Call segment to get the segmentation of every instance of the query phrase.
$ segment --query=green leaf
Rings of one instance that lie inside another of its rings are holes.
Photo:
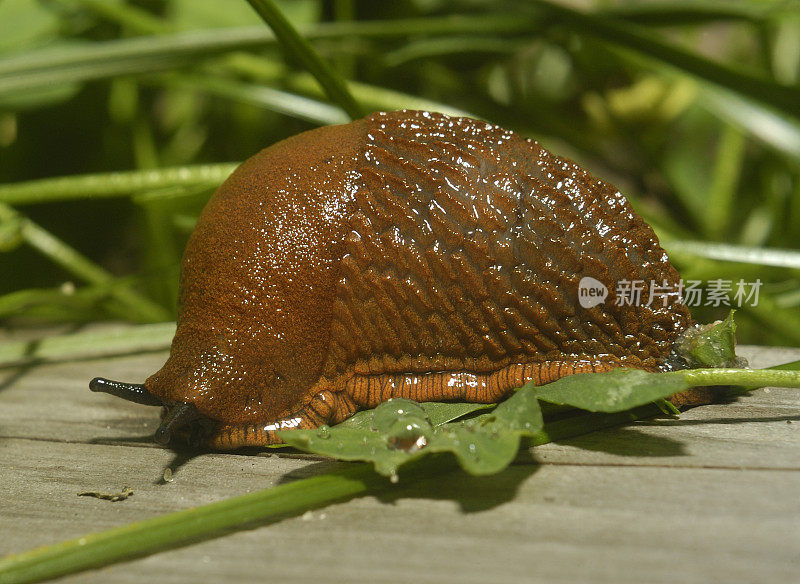
[[[496,404],[469,403],[463,402],[424,402],[419,404],[423,409],[429,420],[431,425],[435,427],[468,415],[477,411],[494,408]],[[373,410],[361,410],[335,427],[340,428],[349,428],[368,429],[371,427]]]
[[[427,412],[434,411],[443,419],[464,415],[488,406],[481,404],[450,404],[449,408],[436,404],[427,408],[410,400],[400,399],[388,400],[373,410],[358,414],[348,422],[329,428],[325,426],[315,430],[293,430],[280,432],[279,436],[290,445],[306,451],[347,460],[361,460],[372,462],[377,473],[394,477],[401,465],[429,454],[447,452],[453,453],[461,466],[469,473],[479,475],[497,473],[505,467],[515,458],[521,436],[533,436],[543,428],[543,420],[536,395],[529,391],[520,391],[499,405],[493,412],[460,422],[432,424]]]
[[[539,399],[555,404],[566,405],[594,412],[602,412],[613,413],[638,407],[688,389],[690,385],[683,377],[632,369],[617,369],[603,373],[589,373],[570,375],[550,384],[537,388],[530,383],[520,391],[533,389]]]
[[[685,331],[677,343],[677,353],[691,368],[704,367],[723,367],[736,365],[735,342],[735,332],[736,328],[733,318],[734,311],[730,311],[728,317],[724,320],[705,325],[697,325]]]

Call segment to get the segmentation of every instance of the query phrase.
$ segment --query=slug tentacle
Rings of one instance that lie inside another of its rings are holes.
[[[146,389],[143,384],[135,384],[127,383],[96,377],[89,382],[90,391],[107,393],[138,404],[157,406],[163,405],[163,401]]]
[[[173,406],[168,407],[165,414],[162,419],[161,423],[155,433],[154,440],[159,444],[165,445],[169,443],[174,433],[188,426],[193,422],[197,421],[201,417],[194,405],[185,402],[181,402]]]

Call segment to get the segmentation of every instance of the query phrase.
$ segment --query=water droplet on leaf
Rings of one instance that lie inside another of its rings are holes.
[[[371,426],[373,430],[381,432],[388,432],[393,423],[400,418],[408,417],[419,418],[427,421],[427,416],[423,408],[417,402],[403,398],[392,398],[376,407],[373,413]]]
[[[408,453],[416,452],[427,445],[432,428],[430,424],[427,420],[410,416],[405,417],[401,417],[394,422],[389,429],[387,439],[389,447],[396,450],[402,450]]]

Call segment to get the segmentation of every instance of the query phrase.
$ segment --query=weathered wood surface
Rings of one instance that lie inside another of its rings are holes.
[[[490,582],[800,582],[800,391],[760,389],[734,403],[697,408],[674,420],[650,420],[540,447],[500,475],[476,480],[458,472],[412,484],[401,482],[387,495],[361,497],[306,514],[158,555],[63,579],[67,582],[156,582],[160,584],[199,582],[485,583]],[[284,481],[327,471],[331,463],[305,456],[220,454],[200,455],[179,468],[172,483],[158,484],[163,470],[176,456],[149,441],[159,416],[157,410],[88,392],[87,381],[95,374],[137,382],[163,363],[164,353],[0,370],[0,551],[3,555],[267,487]],[[752,349],[743,351],[756,367],[800,359],[800,350]],[[131,486],[135,496],[117,503],[76,496],[79,491],[118,491]]]

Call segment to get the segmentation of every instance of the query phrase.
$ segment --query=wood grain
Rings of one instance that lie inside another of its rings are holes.
[[[458,472],[414,483],[403,482],[379,497],[364,497],[173,551],[64,579],[68,582],[158,582],[162,584],[206,581],[249,582],[445,583],[526,582],[784,582],[800,580],[800,391],[761,389],[735,402],[693,409],[676,420],[650,420],[536,448],[532,456],[523,453],[514,466],[498,476],[477,479]],[[87,382],[95,374],[138,382],[164,362],[164,353],[0,370],[0,554],[8,554],[327,471],[332,463],[304,455],[207,454],[193,458],[178,468],[171,483],[159,484],[163,469],[175,461],[176,453],[154,446],[147,436],[155,429],[159,411],[88,392]],[[800,359],[800,349],[744,348],[754,367]],[[119,491],[126,485],[135,491],[129,500],[114,503],[76,495],[80,491]]]

